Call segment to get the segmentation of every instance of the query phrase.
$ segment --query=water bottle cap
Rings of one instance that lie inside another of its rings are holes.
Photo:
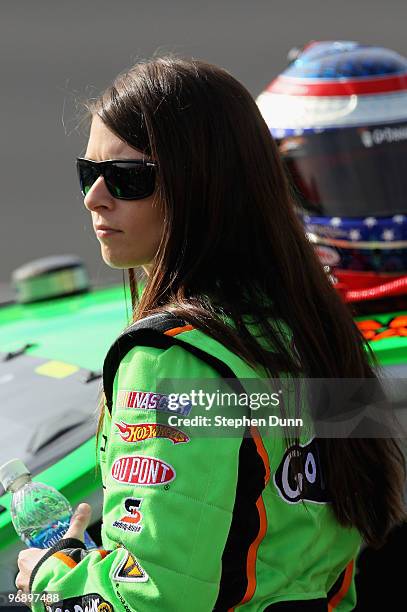
[[[20,477],[24,475],[29,475],[30,472],[23,462],[19,459],[13,459],[4,464],[0,468],[0,481],[6,491],[15,480]]]

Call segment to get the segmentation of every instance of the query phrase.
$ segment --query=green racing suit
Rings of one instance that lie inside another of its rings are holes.
[[[47,606],[50,611],[137,611],[203,612],[242,609],[251,612],[287,610],[352,610],[355,604],[354,563],[362,539],[356,530],[341,527],[334,518],[329,502],[321,492],[316,438],[301,439],[300,449],[313,464],[311,495],[304,506],[288,474],[293,449],[287,449],[283,436],[263,436],[253,427],[243,436],[194,436],[194,428],[167,421],[168,405],[159,390],[160,379],[219,379],[225,372],[239,379],[260,378],[259,373],[217,341],[186,324],[165,316],[154,336],[166,341],[152,341],[148,331],[137,340],[133,335],[128,346],[116,342],[116,365],[105,362],[104,386],[110,374],[111,400],[107,400],[100,440],[99,456],[104,492],[102,535],[103,549],[88,551],[78,539],[61,539],[34,568],[30,584],[33,593],[52,592],[60,594],[61,601]],[[32,604],[34,612],[43,608],[42,604]]]

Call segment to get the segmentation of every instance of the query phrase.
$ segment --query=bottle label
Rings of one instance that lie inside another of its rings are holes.
[[[70,515],[51,523],[40,531],[25,540],[28,547],[43,548],[49,548],[52,546],[62,538],[68,529],[70,522]]]
[[[31,535],[31,537],[23,537],[24,542],[28,547],[43,548],[50,548],[64,536],[70,524],[71,516],[68,516],[52,523],[36,533]],[[95,549],[98,547],[86,531],[85,530],[84,538],[84,542],[87,549]]]
[[[96,543],[94,542],[87,532],[88,531],[85,531],[84,536],[84,543],[87,549],[96,549],[97,547]]]

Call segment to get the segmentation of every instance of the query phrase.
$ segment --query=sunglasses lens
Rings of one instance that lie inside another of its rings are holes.
[[[111,194],[118,199],[125,199],[134,200],[146,198],[154,193],[155,183],[155,168],[142,164],[138,164],[122,162],[114,162],[105,169],[104,175],[107,186]]]
[[[77,160],[77,167],[80,186],[83,195],[86,196],[86,195],[99,176],[99,172],[92,163],[85,160]]]
[[[77,168],[80,185],[83,196],[87,194],[100,175],[103,174],[106,185],[111,195],[117,199],[136,200],[145,198],[153,194],[155,187],[155,167],[141,163],[121,161],[111,161],[103,162],[103,166],[98,162],[82,159],[77,159]]]

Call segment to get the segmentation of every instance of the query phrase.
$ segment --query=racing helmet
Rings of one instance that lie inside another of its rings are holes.
[[[290,52],[292,61],[286,70],[270,83],[257,99],[257,104],[279,148],[296,192],[296,200],[307,234],[323,264],[329,267],[337,287],[349,301],[407,293],[407,59],[391,50],[350,41],[324,41],[308,43],[301,51]]]

